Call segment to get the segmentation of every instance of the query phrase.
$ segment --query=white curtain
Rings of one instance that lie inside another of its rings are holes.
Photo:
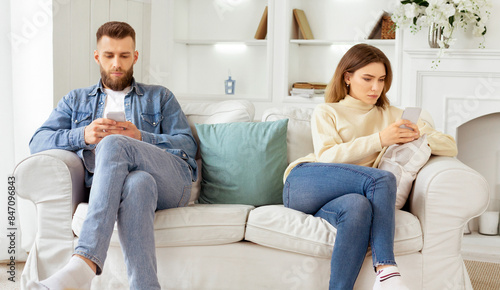
[[[3,214],[0,220],[0,260],[5,260],[9,258],[8,249],[10,241],[7,238],[8,221],[7,216],[8,187],[7,178],[12,172],[15,164],[14,151],[13,99],[13,94],[12,61],[11,44],[8,40],[11,30],[11,19],[10,2],[7,1],[0,10],[0,35],[3,39],[0,43],[0,55],[4,56],[0,68],[0,87],[2,91],[0,95],[0,133],[2,140],[0,143],[0,154],[1,158],[0,167],[0,180],[2,185],[0,191],[0,210]]]
[[[2,180],[5,184],[7,174],[12,171],[14,164],[14,146],[13,123],[13,107],[12,84],[12,68],[11,49],[10,42],[6,39],[10,33],[11,22],[10,13],[10,4],[8,1],[2,10],[0,8],[0,35],[3,39],[0,43],[0,54],[3,60],[0,66],[0,87],[2,91],[0,95],[1,100],[0,111],[0,127],[2,139],[0,143],[0,150],[1,158],[0,167]],[[6,202],[3,198],[1,202]],[[2,206],[1,208],[6,208]]]
[[[30,154],[28,144],[31,137],[35,131],[49,115],[53,107],[53,62],[52,25],[53,21],[52,0],[11,0],[3,2],[0,11],[0,52],[2,59],[0,66],[0,96],[1,100],[0,111],[0,135],[3,139],[0,143],[0,152],[1,156],[0,169],[0,212],[6,213],[8,196],[7,176],[12,174],[15,165]],[[16,227],[18,231],[15,242],[17,260],[24,260],[26,252],[30,247],[36,231],[34,222],[35,212],[32,204],[17,197],[16,204]],[[8,248],[10,241],[7,237],[8,222],[7,215],[3,214],[0,220],[0,260],[9,259]],[[21,224],[24,237],[21,237]]]

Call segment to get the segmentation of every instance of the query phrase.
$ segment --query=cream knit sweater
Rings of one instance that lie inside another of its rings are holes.
[[[318,105],[312,115],[311,124],[314,152],[291,163],[286,170],[284,176],[284,181],[292,169],[299,164],[307,162],[338,163],[346,163],[372,167],[376,167],[386,148],[382,148],[379,133],[381,131],[400,118],[404,110],[391,106],[385,109],[365,103],[348,95],[338,103],[326,103]],[[457,156],[457,147],[455,141],[451,136],[438,132],[426,123],[419,119],[418,124],[421,134],[427,134],[427,139],[433,155]]]

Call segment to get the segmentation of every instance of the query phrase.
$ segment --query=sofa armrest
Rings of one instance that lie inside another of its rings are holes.
[[[410,211],[420,219],[424,236],[440,233],[449,230],[462,230],[466,222],[482,213],[486,210],[489,200],[489,191],[487,182],[479,173],[464,164],[456,158],[448,157],[432,156],[428,163],[418,173],[410,199]]]
[[[484,177],[455,158],[449,157],[432,156],[428,163],[419,172],[415,181],[413,191],[409,198],[409,211],[417,216],[420,221],[423,234],[423,264],[424,277],[431,277],[432,281],[423,281],[424,285],[441,285],[445,289],[459,289],[468,288],[469,281],[459,277],[468,277],[457,274],[466,271],[460,255],[464,226],[469,220],[485,211],[489,202],[489,194],[488,185]],[[457,281],[438,281],[442,277],[456,277]],[[430,272],[445,274],[443,275],[426,275]]]
[[[43,279],[49,276],[57,269],[62,267],[71,256],[74,248],[74,235],[71,227],[73,214],[78,204],[87,199],[88,195],[84,185],[84,168],[81,160],[75,153],[63,150],[48,150],[28,157],[19,163],[14,170],[17,193],[20,198],[33,202],[36,208],[36,233],[34,242],[31,248],[28,263],[36,263],[31,265],[30,270],[23,274],[22,280],[28,279],[33,280]],[[20,219],[29,219],[30,213],[20,212]]]

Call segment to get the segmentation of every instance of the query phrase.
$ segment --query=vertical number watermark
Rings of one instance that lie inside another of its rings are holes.
[[[16,221],[16,200],[15,177],[10,175],[7,179],[7,235],[8,245],[7,252],[9,259],[7,266],[8,280],[15,283],[16,273],[16,235],[17,230]]]

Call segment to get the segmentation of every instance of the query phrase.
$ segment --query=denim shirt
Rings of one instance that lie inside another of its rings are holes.
[[[194,159],[197,149],[197,145],[190,128],[186,117],[172,92],[165,87],[138,83],[132,80],[131,90],[126,94],[124,101],[126,120],[131,122],[140,130],[143,141],[157,146],[162,149],[183,159],[190,165],[193,182],[197,177],[197,165]],[[94,167],[93,150],[97,145],[86,145],[84,138],[84,128],[94,120],[103,117],[106,100],[106,95],[101,81],[95,85],[90,87],[73,90],[67,95],[62,98],[47,120],[35,133],[30,142],[30,150],[32,154],[49,149],[61,149],[76,152],[83,161],[86,169],[86,184],[90,186]]]

